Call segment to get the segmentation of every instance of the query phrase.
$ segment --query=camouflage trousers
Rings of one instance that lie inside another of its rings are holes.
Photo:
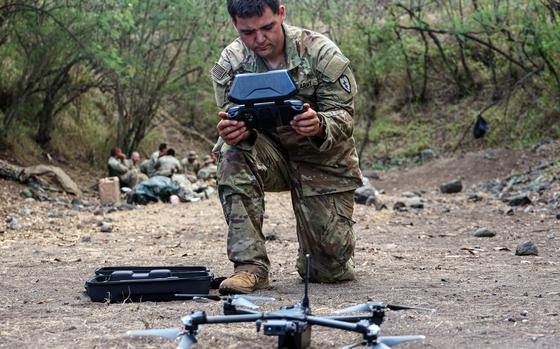
[[[143,181],[148,179],[148,176],[141,172],[137,169],[131,169],[124,174],[120,176],[119,177],[120,183],[121,181],[122,186],[133,188],[137,184]]]
[[[334,282],[354,279],[353,257],[355,244],[355,236],[353,230],[353,191],[313,196],[303,196],[294,164],[290,164],[275,144],[265,135],[260,134],[254,146],[245,148],[223,144],[217,152],[218,164],[218,190],[225,218],[228,224],[227,252],[229,258],[234,264],[235,271],[249,271],[262,275],[268,274],[270,263],[265,246],[265,239],[262,230],[265,207],[264,192],[291,191],[292,203],[297,223],[297,233],[299,244],[297,267],[299,274],[304,277],[304,256],[309,253],[311,257],[310,272],[310,282]]]

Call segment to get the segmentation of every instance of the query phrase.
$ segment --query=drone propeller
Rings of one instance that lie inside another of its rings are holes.
[[[175,294],[176,297],[187,297],[191,298],[195,300],[202,299],[206,299],[219,301],[220,300],[228,302],[236,306],[247,307],[245,308],[256,309],[260,307],[250,301],[274,301],[276,298],[264,296],[244,295],[219,296],[215,295],[191,294]]]
[[[179,337],[182,337],[176,349],[187,349],[191,346],[197,342],[196,338],[194,333],[190,333],[186,331],[183,331],[178,328],[173,329],[158,329],[136,330],[131,330],[127,331],[127,335],[134,336],[152,336],[165,338],[170,340],[174,340]]]
[[[369,342],[366,340],[362,340],[357,342],[341,348],[342,349],[350,349],[355,348],[359,346],[365,346],[369,349],[390,349],[394,346],[407,342],[421,340],[425,339],[425,336],[419,335],[411,335],[407,336],[384,336],[378,337],[375,342]]]
[[[151,336],[162,337],[170,340],[174,340],[180,335],[182,331],[178,327],[173,329],[157,329],[135,330],[130,330],[126,332],[127,335],[134,336]]]
[[[416,307],[410,306],[389,304],[385,304],[380,302],[369,302],[367,303],[340,309],[334,312],[339,314],[346,313],[361,311],[372,311],[376,308],[384,308],[392,310],[415,310],[431,312],[435,312],[435,309]]]
[[[177,345],[177,349],[186,349],[190,348],[193,344],[197,343],[197,341],[194,335],[191,335],[187,333],[184,333],[178,346]]]
[[[420,340],[424,340],[426,336],[420,335],[406,335],[402,336],[382,336],[378,338],[378,343],[381,343],[390,347],[398,345],[407,342]]]

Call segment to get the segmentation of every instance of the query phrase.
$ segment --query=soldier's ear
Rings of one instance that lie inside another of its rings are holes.
[[[285,7],[284,5],[280,5],[279,8],[279,16],[281,17],[282,21],[284,20],[286,15],[285,11]]]

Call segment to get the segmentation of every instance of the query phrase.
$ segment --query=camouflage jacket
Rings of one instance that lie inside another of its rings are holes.
[[[292,171],[296,171],[305,196],[309,196],[353,190],[362,184],[353,134],[354,97],[357,89],[353,74],[349,67],[349,61],[332,41],[319,33],[283,24],[286,41],[285,49],[287,69],[296,82],[298,89],[297,99],[310,104],[313,109],[317,111],[325,126],[325,138],[300,136],[289,126],[281,127],[266,133],[281,146],[288,157]],[[233,77],[237,74],[252,72],[264,72],[268,70],[264,60],[249,49],[238,38],[223,50],[220,58],[211,71],[217,105],[224,110],[229,106],[227,98]],[[219,140],[216,148],[221,147],[224,141]],[[248,146],[240,143],[239,147]]]
[[[119,177],[122,175],[126,174],[126,173],[129,169],[129,167],[122,161],[116,158],[111,156],[108,161],[108,168],[109,176],[115,176]]]
[[[178,159],[170,155],[166,155],[158,158],[157,162],[155,166],[155,171],[156,169],[155,175],[160,176],[167,176],[169,177],[176,173],[182,173],[182,166]]]

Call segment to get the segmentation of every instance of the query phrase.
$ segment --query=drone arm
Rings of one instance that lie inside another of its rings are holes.
[[[352,323],[356,323],[363,320],[372,320],[372,318],[371,314],[366,314],[362,315],[357,315],[337,316],[333,316],[323,317],[330,320],[332,320],[345,322]],[[380,324],[375,323],[379,326]]]
[[[368,326],[366,326],[362,323],[352,323],[340,320],[329,318],[320,317],[314,316],[307,316],[306,319],[307,322],[313,325],[318,325],[320,326],[332,328],[349,331],[356,332],[364,334],[368,331]]]
[[[264,314],[260,312],[256,313],[245,314],[235,315],[211,316],[206,317],[206,324],[234,323],[243,322],[252,322],[260,319],[264,319]]]

